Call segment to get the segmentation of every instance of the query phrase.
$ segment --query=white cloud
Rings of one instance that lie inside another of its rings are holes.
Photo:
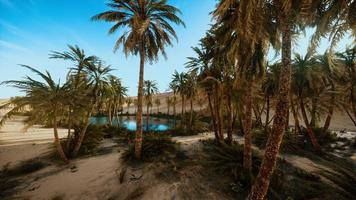
[[[28,49],[19,45],[9,42],[2,40],[0,40],[0,47],[2,47],[13,50],[22,51],[24,52],[29,51]]]

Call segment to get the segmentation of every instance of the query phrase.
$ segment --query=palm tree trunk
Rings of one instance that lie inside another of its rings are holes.
[[[53,126],[54,132],[54,136],[55,140],[54,141],[57,151],[62,160],[67,164],[69,163],[69,161],[64,152],[61,144],[60,141],[58,134],[57,125],[57,121],[55,116],[54,118],[54,122]]]
[[[208,93],[207,95],[208,97],[208,103],[211,114],[213,125],[214,132],[216,141],[220,144],[222,142],[218,133],[217,127],[216,118],[213,106],[211,100],[211,94]]]
[[[332,116],[333,114],[333,110],[334,110],[333,106],[330,106],[328,110],[328,114],[323,127],[322,133],[322,137],[324,137],[326,134],[329,128],[331,121]]]
[[[316,114],[317,108],[317,98],[315,97],[312,98],[312,103],[311,116],[310,125],[312,128],[316,128],[317,124]]]
[[[234,121],[234,112],[232,110],[231,95],[232,94],[228,93],[227,98],[227,108],[228,120],[227,137],[227,144],[232,144],[233,139],[232,136],[233,127]]]
[[[252,80],[249,80],[247,84],[245,100],[245,112],[243,124],[244,134],[244,142],[243,161],[243,169],[250,172],[252,168],[252,118]]]
[[[173,109],[174,123],[174,127],[176,127],[176,104],[173,105]]]
[[[290,81],[291,77],[291,26],[289,22],[285,21],[287,16],[284,15],[282,19],[282,63],[280,76],[279,81],[279,85],[278,98],[276,107],[275,112],[275,117],[273,123],[272,132],[269,136],[267,141],[265,153],[262,162],[259,172],[256,178],[255,182],[249,195],[247,199],[252,200],[263,200],[267,192],[269,186],[270,180],[276,166],[277,159],[281,142],[283,138],[289,104]]]
[[[109,104],[108,108],[109,106],[108,110],[108,114],[109,124],[112,125],[112,114],[111,107]]]
[[[68,131],[67,135],[66,150],[65,148],[67,155],[69,155],[70,151],[71,133],[71,128],[72,124],[71,119],[71,111],[69,111],[68,114],[68,128],[67,133]]]
[[[295,124],[295,133],[302,134],[302,132],[300,128],[298,115],[296,110],[294,104],[292,97],[290,97],[290,100],[292,112]]]
[[[78,153],[85,136],[86,131],[89,125],[90,121],[91,114],[92,114],[95,108],[95,104],[93,104],[91,109],[89,113],[86,114],[88,115],[84,120],[83,127],[80,132],[79,135],[79,137],[74,147],[74,149],[72,155],[74,157],[76,157]]]
[[[181,114],[183,118],[184,112],[185,108],[184,110],[185,104],[185,98],[183,94],[182,97],[182,103]]]
[[[349,109],[345,109],[346,112],[350,119],[353,123],[356,127],[356,121],[348,110]]]
[[[190,125],[189,126],[191,127],[189,127],[191,131],[192,126],[193,114],[193,99],[191,96],[190,101],[190,120],[189,121]]]
[[[319,152],[321,149],[321,148],[313,132],[311,125],[309,123],[306,112],[304,103],[302,98],[300,98],[301,108],[300,106],[302,113],[302,114],[307,131],[309,137],[313,146],[315,149],[315,150]]]
[[[143,89],[144,73],[145,55],[144,44],[141,44],[140,53],[140,63],[139,78],[137,104],[136,126],[135,146],[135,156],[137,159],[141,158],[142,144],[142,116],[143,96]]]
[[[267,97],[266,104],[267,104],[266,107],[266,117],[265,122],[265,126],[264,130],[265,128],[265,133],[267,133],[267,131],[269,123],[270,108],[270,97],[267,95],[266,99]]]
[[[147,103],[146,110],[146,131],[148,131],[149,123],[149,106]]]

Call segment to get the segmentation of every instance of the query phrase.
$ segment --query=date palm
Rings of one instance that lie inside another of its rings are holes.
[[[146,103],[146,120],[147,130],[148,132],[149,118],[149,109],[151,105],[152,107],[153,99],[153,95],[157,93],[158,93],[158,89],[157,84],[155,81],[151,80],[145,80],[143,86],[143,93]]]
[[[154,101],[155,104],[157,109],[157,113],[159,113],[159,108],[161,104],[161,102],[159,98],[156,98]]]
[[[129,112],[130,106],[133,102],[132,98],[128,98],[126,99],[127,109],[128,114]]]
[[[90,88],[90,92],[88,93],[88,97],[89,105],[86,113],[84,114],[82,128],[79,134],[73,149],[72,155],[75,157],[78,153],[84,138],[87,129],[90,123],[90,118],[94,112],[95,108],[97,107],[99,102],[99,98],[103,93],[108,84],[108,82],[107,77],[112,70],[110,66],[105,66],[102,61],[98,60],[97,60],[93,63],[92,63],[84,68],[84,72],[87,76],[88,82],[88,87]]]
[[[6,104],[0,107],[0,109],[9,105],[15,105],[8,113],[6,113],[0,121],[0,126],[9,118],[25,107],[30,107],[30,115],[26,121],[26,128],[30,127],[38,123],[48,122],[53,127],[54,135],[54,142],[58,153],[61,159],[67,164],[69,161],[63,150],[58,134],[58,123],[67,116],[66,113],[68,112],[67,108],[72,95],[75,95],[75,91],[68,89],[71,87],[66,83],[61,85],[53,80],[51,76],[48,72],[43,73],[29,66],[23,65],[22,66],[30,70],[43,79],[43,81],[38,81],[28,76],[23,80],[18,81],[14,80],[6,81],[1,83],[15,87],[26,93],[25,96],[13,98]]]
[[[160,53],[166,56],[165,49],[165,45],[172,45],[172,38],[177,38],[174,28],[172,27],[170,23],[174,23],[178,25],[184,25],[183,21],[176,14],[181,12],[175,7],[168,4],[166,0],[112,0],[107,4],[111,10],[99,14],[92,17],[92,20],[101,20],[115,24],[110,28],[109,33],[112,34],[122,28],[124,31],[117,41],[114,47],[114,52],[121,46],[126,55],[132,54],[135,55],[139,54],[140,60],[139,80],[138,87],[138,93],[137,97],[138,101],[137,111],[137,126],[135,144],[135,154],[136,158],[140,158],[142,149],[142,116],[143,94],[144,66],[146,61],[157,61]]]
[[[188,74],[183,72],[179,73],[178,71],[174,71],[171,83],[170,82],[170,87],[174,92],[175,93],[179,93],[181,97],[182,101],[181,114],[183,116],[185,111],[186,95],[187,86],[186,81],[187,83]]]

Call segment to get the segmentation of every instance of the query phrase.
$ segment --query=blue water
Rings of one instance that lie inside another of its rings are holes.
[[[151,131],[164,131],[168,130],[172,128],[174,124],[173,120],[163,119],[151,117],[149,119],[148,125],[148,130]],[[136,131],[136,122],[135,117],[130,117],[122,116],[124,117],[119,117],[118,121],[115,117],[113,120],[113,125],[118,125],[125,127],[129,130],[132,131]],[[92,117],[91,120],[91,124],[97,124],[104,125],[108,123],[108,118],[106,117]],[[143,130],[147,130],[147,124],[146,117],[143,116],[142,122],[142,126]]]

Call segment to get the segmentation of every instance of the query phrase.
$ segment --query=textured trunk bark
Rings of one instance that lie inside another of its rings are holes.
[[[66,146],[65,150],[68,156],[69,154],[70,156],[70,150],[71,134],[71,129],[72,125],[71,118],[71,113],[69,110],[68,115],[68,124],[67,137]]]
[[[252,167],[252,146],[251,148],[252,142],[252,81],[248,81],[247,89],[245,99],[245,112],[243,124],[244,134],[244,142],[243,161],[243,166],[244,170],[249,171],[251,171]]]
[[[279,85],[278,98],[276,107],[275,112],[275,117],[273,123],[272,132],[269,136],[267,141],[265,153],[262,162],[259,172],[256,178],[255,182],[249,195],[247,199],[252,200],[263,200],[268,190],[270,179],[275,169],[280,146],[283,138],[289,104],[290,78],[291,80],[291,28],[290,24],[285,21],[284,22],[285,18],[283,18],[282,25],[282,62],[281,71],[279,79]]]
[[[90,121],[91,114],[94,110],[95,108],[94,104],[91,109],[91,111],[85,119],[84,121],[82,130],[80,132],[79,137],[75,145],[72,153],[72,157],[76,157],[78,153],[85,136],[85,134],[90,122],[89,119]]]
[[[328,110],[328,114],[323,127],[322,133],[322,137],[326,137],[325,136],[329,128],[331,121],[333,113],[334,107],[332,106],[334,105],[330,106]]]
[[[206,95],[208,96],[208,103],[212,119],[213,123],[213,127],[216,141],[219,143],[223,142],[220,140],[220,136],[219,136],[217,128],[216,119],[213,106],[211,100],[211,94]]]
[[[318,98],[314,97],[313,96],[312,101],[311,116],[310,125],[312,128],[316,128],[317,126],[317,121],[316,116],[317,118],[316,114],[317,108],[317,99]]]
[[[266,107],[266,112],[265,127],[265,133],[269,132],[268,131],[269,122],[270,108],[270,98],[269,96],[265,97],[267,98]]]
[[[174,123],[174,127],[176,127],[176,104],[173,105],[173,109]]]
[[[147,105],[146,110],[146,131],[150,130],[149,129],[149,105]]]
[[[108,113],[109,124],[112,125],[112,115],[111,106],[109,106]]]
[[[287,117],[286,118],[285,130],[288,131],[289,127],[289,126],[290,112],[288,107]]]
[[[62,160],[67,164],[69,163],[69,161],[64,152],[61,144],[60,141],[58,134],[57,125],[57,120],[55,116],[54,118],[54,122],[53,126],[54,132],[54,139],[55,137],[54,141],[57,151]]]
[[[183,117],[185,110],[185,98],[183,94],[182,96],[182,104],[181,113],[182,117]]]
[[[141,158],[142,144],[142,116],[143,96],[143,89],[144,73],[145,55],[144,44],[141,44],[140,55],[140,62],[139,77],[138,92],[137,105],[136,126],[135,146],[135,156],[137,159]]]
[[[300,101],[301,105],[300,104],[301,108],[302,114],[307,131],[308,135],[315,150],[319,152],[321,151],[321,148],[317,140],[317,139],[314,134],[312,128],[309,123],[306,112],[304,103],[301,97]]]
[[[348,110],[349,109],[345,109],[346,112],[350,119],[356,127],[356,122],[354,118],[353,118],[351,114]]]
[[[231,145],[233,140],[232,135],[234,120],[234,114],[232,110],[231,96],[228,92],[227,99],[227,109],[228,119],[227,136],[227,144],[230,144]]]
[[[291,108],[292,110],[294,120],[295,124],[295,135],[298,131],[298,134],[302,134],[302,132],[300,128],[299,119],[297,112],[295,108],[294,103],[292,97],[290,97]]]
[[[192,125],[193,115],[193,98],[190,98],[190,122],[189,120],[190,131],[192,129]]]

